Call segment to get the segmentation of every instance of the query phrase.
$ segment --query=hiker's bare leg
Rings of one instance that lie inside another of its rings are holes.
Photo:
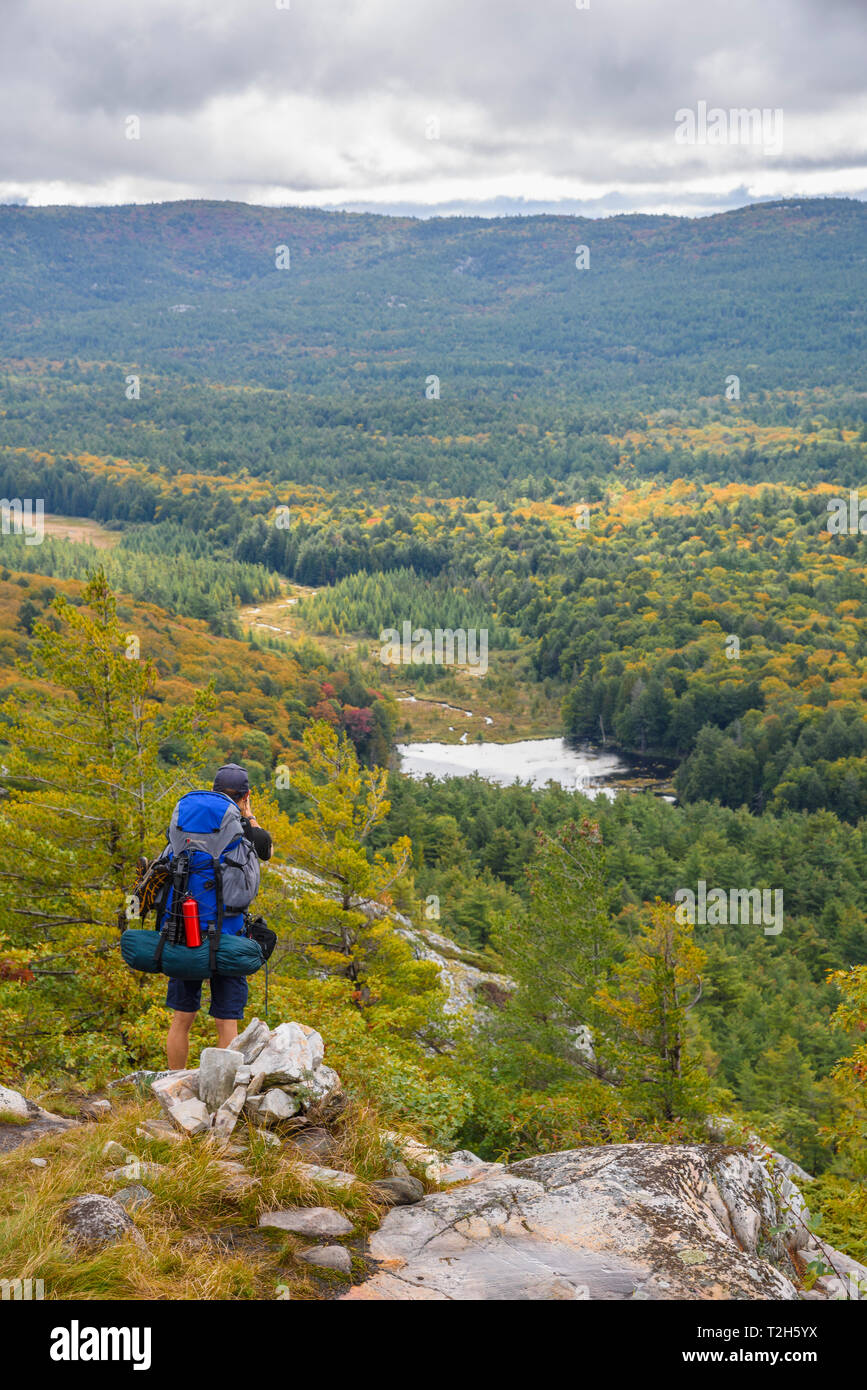
[[[188,1058],[190,1032],[196,1016],[196,1012],[183,1012],[175,1009],[167,1038],[167,1056],[169,1069],[182,1069],[186,1067]]]
[[[236,1019],[215,1019],[218,1038],[218,1046],[222,1048],[227,1048],[230,1044],[238,1035],[238,1023]]]

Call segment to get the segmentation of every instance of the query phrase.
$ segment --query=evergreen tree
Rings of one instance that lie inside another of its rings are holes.
[[[635,1112],[650,1119],[693,1119],[703,1114],[708,1088],[708,1074],[694,1056],[695,1046],[689,1034],[688,1016],[700,997],[704,953],[694,944],[691,925],[678,923],[672,906],[657,899],[644,920],[639,936],[611,978],[599,991],[596,1000],[605,1020],[601,1042],[613,1074]]]
[[[606,912],[604,856],[598,826],[585,818],[579,825],[569,820],[553,836],[540,832],[536,853],[527,871],[529,898],[526,909],[507,918],[494,928],[493,944],[503,960],[505,970],[518,986],[493,1029],[509,1045],[514,1058],[520,1057],[526,1083],[545,1084],[561,1075],[577,1070],[597,1072],[591,1043],[600,1015],[594,996],[611,968],[617,939]]]

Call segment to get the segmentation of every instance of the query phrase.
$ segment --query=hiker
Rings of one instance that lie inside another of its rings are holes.
[[[192,793],[176,805],[172,820],[173,829],[178,825],[179,808],[191,798],[213,798],[214,794],[224,796],[239,811],[242,840],[231,847],[233,857],[226,860],[233,872],[244,874],[252,890],[247,906],[258,889],[258,860],[267,861],[272,855],[271,835],[257,823],[251,807],[249,779],[245,769],[236,764],[226,764],[215,775],[212,793]],[[183,1069],[187,1064],[190,1031],[201,1002],[202,981],[170,978],[165,1004],[175,1012],[167,1037],[168,1065],[170,1069]],[[209,1013],[215,1020],[219,1047],[227,1047],[238,1034],[238,1021],[242,1019],[248,996],[247,978],[214,974],[210,978],[211,999]],[[227,909],[222,924],[223,934],[234,934],[244,930],[244,914]],[[231,816],[228,821],[229,834],[234,827]]]

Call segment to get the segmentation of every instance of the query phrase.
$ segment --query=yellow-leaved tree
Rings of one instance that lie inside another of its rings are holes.
[[[97,570],[83,590],[80,606],[59,595],[47,619],[34,623],[25,683],[0,709],[3,799],[0,803],[0,835],[8,848],[0,875],[0,1025],[0,1057],[5,1073],[30,1071],[54,1079],[65,1070],[91,1083],[140,1056],[145,1041],[137,1030],[157,985],[129,973],[118,953],[117,913],[134,878],[137,858],[160,842],[175,798],[192,783],[194,764],[169,767],[158,756],[163,741],[190,733],[212,705],[209,691],[199,695],[191,707],[166,710],[154,699],[158,677],[152,664],[140,653],[137,635],[123,629],[104,573]]]
[[[293,823],[285,852],[287,895],[284,912],[290,926],[289,949],[313,973],[345,980],[348,997],[361,1009],[388,1013],[391,1028],[406,1032],[423,1026],[432,1006],[436,1014],[443,1000],[436,967],[415,957],[411,944],[391,916],[394,891],[408,873],[412,846],[406,836],[381,849],[371,849],[371,836],[389,812],[386,769],[361,767],[352,741],[321,720],[305,730],[302,741],[305,760],[293,777],[293,788],[305,798],[305,811]]]

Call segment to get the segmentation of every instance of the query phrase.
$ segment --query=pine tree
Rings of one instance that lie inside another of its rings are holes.
[[[491,941],[518,987],[493,1029],[505,1040],[509,1039],[523,1056],[526,1081],[544,1084],[558,1072],[574,1070],[597,1073],[591,1043],[600,1017],[594,996],[611,968],[617,939],[606,912],[604,853],[598,826],[585,818],[580,826],[568,821],[553,837],[540,832],[536,854],[527,871],[530,893],[528,909],[501,922],[494,929]]]
[[[597,993],[597,1003],[605,1020],[599,1045],[604,1047],[606,1063],[635,1112],[653,1120],[693,1119],[704,1113],[709,1083],[707,1073],[696,1059],[688,1025],[688,1015],[700,997],[705,956],[693,941],[693,926],[678,923],[674,908],[658,898],[648,911],[638,937],[625,958]]]

